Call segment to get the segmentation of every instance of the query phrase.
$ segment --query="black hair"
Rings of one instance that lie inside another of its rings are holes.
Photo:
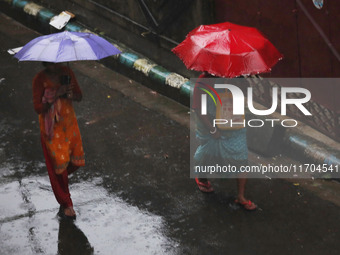
[[[49,65],[54,64],[56,63],[43,61],[42,64],[45,68],[46,67]]]

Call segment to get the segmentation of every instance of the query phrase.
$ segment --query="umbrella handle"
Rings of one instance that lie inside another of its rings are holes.
[[[61,75],[60,79],[61,85],[69,85],[71,81],[71,76],[72,78],[70,71],[69,71],[70,69],[69,62],[67,62],[67,66],[68,74],[64,75]]]

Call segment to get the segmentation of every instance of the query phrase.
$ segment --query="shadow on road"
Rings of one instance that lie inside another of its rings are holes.
[[[61,219],[59,224],[58,243],[58,254],[63,255],[70,255],[79,254],[86,255],[93,254],[94,250],[85,234],[74,224],[74,222],[68,219]]]

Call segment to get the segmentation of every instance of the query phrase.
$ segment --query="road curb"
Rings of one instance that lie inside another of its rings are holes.
[[[194,85],[189,79],[178,74],[170,71],[145,57],[146,56],[141,55],[110,38],[100,33],[100,35],[106,39],[119,49],[122,53],[113,57],[118,64],[138,72],[154,82],[162,86],[169,86],[179,90],[179,93],[189,98],[192,94]],[[313,134],[308,135],[290,131],[291,132],[285,132],[282,142],[282,146],[291,153],[300,157],[304,160],[318,164],[336,165],[340,165],[340,144],[337,150],[333,147],[329,147],[327,144],[313,138]],[[20,11],[26,15],[32,17],[40,23],[48,26],[50,19],[54,16],[59,14],[31,1],[17,0],[0,0],[0,3],[4,3],[8,7]],[[65,29],[69,31],[88,32],[97,34],[86,27],[76,22],[72,21],[67,24]],[[254,144],[255,148],[259,146]],[[250,149],[252,146],[250,143]]]
[[[335,166],[336,165],[340,166],[340,154],[339,150],[335,149],[336,148],[329,147],[324,143],[309,136],[297,133],[290,132],[284,136],[284,142],[286,146],[290,151],[291,149],[290,154],[294,154],[295,158],[296,157],[302,158],[307,161],[304,163],[310,163],[322,165],[325,164],[329,166],[331,165]]]

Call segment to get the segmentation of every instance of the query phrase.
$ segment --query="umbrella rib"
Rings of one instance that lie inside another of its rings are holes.
[[[64,38],[63,36],[62,39],[60,43],[57,51],[56,62],[59,62],[59,58],[60,54],[59,54],[61,50],[62,45],[64,41],[65,36]],[[67,31],[63,31],[65,32],[61,32],[64,33],[69,33]]]
[[[107,51],[107,50],[104,46],[104,45],[98,43],[90,37],[89,38],[89,39],[102,49],[103,49],[103,50],[106,54],[105,58],[107,56],[113,55],[111,53]],[[112,45],[109,41],[108,43],[112,46]],[[101,58],[103,58],[102,56]]]
[[[101,45],[94,41],[91,37],[91,35],[89,35],[87,39],[83,39],[91,46],[90,42],[89,44],[90,41],[95,44],[96,44],[96,47],[103,48]],[[91,48],[91,49],[93,53],[94,54],[96,59],[94,60],[98,60],[99,59],[96,54],[92,47]]]
[[[92,36],[89,36],[88,41],[90,41],[97,46],[96,47],[100,46],[98,47],[100,48],[107,54],[108,54],[103,46],[99,44],[90,37]],[[101,59],[99,58],[98,57],[93,50],[94,55],[98,58],[96,59]]]
[[[41,61],[41,57],[45,51],[48,46],[48,44],[47,44],[40,53],[37,59],[40,59]],[[41,41],[40,40],[40,42],[41,42]],[[47,61],[46,60],[46,62],[47,62]]]
[[[79,60],[78,57],[77,51],[75,46],[74,48],[73,46],[73,49],[76,59]],[[71,40],[71,41],[73,45],[73,40]]]

